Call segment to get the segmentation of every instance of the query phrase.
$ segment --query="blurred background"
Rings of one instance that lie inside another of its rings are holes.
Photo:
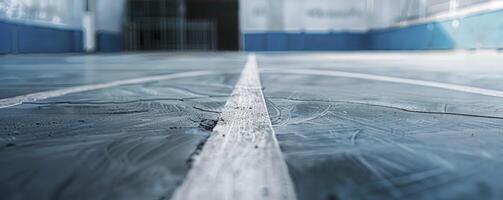
[[[303,51],[338,50],[342,51],[355,50],[410,50],[503,49],[503,0],[308,0],[112,0],[0,0],[0,54],[32,53],[103,52],[140,51]]]

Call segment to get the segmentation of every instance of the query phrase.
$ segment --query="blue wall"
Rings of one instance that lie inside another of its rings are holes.
[[[58,53],[83,52],[83,34],[81,30],[76,30],[53,27],[46,27],[28,24],[24,24],[7,21],[0,21],[0,54],[34,53]],[[98,50],[102,52],[119,52],[122,48],[122,38],[120,33],[108,32],[97,32],[98,45]]]
[[[72,52],[78,52],[82,51],[83,42],[82,41],[82,32],[78,30],[63,29],[54,27],[46,27],[9,22],[5,21],[0,21],[0,53],[49,53]]]
[[[250,33],[244,34],[244,40],[245,50],[250,51],[277,51],[312,50],[437,50],[460,49],[498,49],[503,48],[503,10],[499,10],[491,12],[469,16],[463,18],[415,25],[405,27],[374,30],[367,33],[283,33],[276,32]],[[456,28],[453,24],[455,20],[460,23]]]
[[[97,48],[99,52],[118,52],[122,50],[122,37],[121,33],[98,31],[97,36],[97,43],[98,47]]]
[[[435,23],[411,26],[404,28],[400,28],[381,30],[371,31],[369,34],[372,50],[429,50],[436,49],[441,50],[454,49],[456,46],[455,42],[451,36],[443,28],[443,24]]]
[[[379,50],[421,50],[454,49],[496,49],[503,48],[503,10],[479,14],[458,19],[441,21],[432,23],[420,24],[402,28],[396,28],[370,31],[372,49]],[[458,23],[458,27],[453,25]]]
[[[291,33],[269,32],[264,33],[248,33],[244,35],[245,46],[245,50],[250,51],[279,51],[302,50],[365,50],[370,49],[369,42],[369,38],[367,33],[334,32],[324,33]]]

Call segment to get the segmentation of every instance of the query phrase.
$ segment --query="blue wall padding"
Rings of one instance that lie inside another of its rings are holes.
[[[13,46],[12,42],[14,41],[12,31],[14,29],[12,24],[4,23],[0,22],[0,53],[7,53],[12,52],[12,46]]]
[[[80,31],[68,30],[60,30],[56,29],[39,27],[31,26],[17,25],[17,53],[47,53],[70,52],[78,52],[82,50],[82,45],[78,45],[82,43],[82,35]]]
[[[449,49],[455,48],[455,42],[448,32],[447,34],[441,23],[432,23],[431,24],[419,25],[402,28],[398,28],[381,30],[371,31],[369,34],[372,50],[416,50]]]
[[[368,38],[368,34],[362,33],[337,33],[321,34],[304,34],[304,46],[306,50],[367,50],[370,48]]]
[[[30,53],[58,53],[79,52],[83,52],[83,32],[80,30],[75,30],[52,27],[45,27],[11,22],[7,21],[0,21],[0,53],[3,54]],[[97,36],[98,42],[98,50],[104,52],[116,52],[122,50],[122,37],[120,33],[102,32],[98,32]]]
[[[82,52],[82,32],[78,30],[63,29],[51,27],[46,27],[1,21],[0,22],[0,53],[51,53],[74,52]]]
[[[365,33],[339,33],[335,32],[325,33],[286,33],[276,32],[274,33],[251,33],[245,34],[245,49],[251,51],[279,51],[302,50],[358,50],[369,49],[367,34]]]
[[[502,10],[496,11],[467,17],[460,21],[460,27],[456,35],[457,47],[460,48],[503,48],[503,12]]]
[[[122,50],[122,37],[121,33],[103,32],[98,32],[97,39],[98,47],[98,51],[103,52],[118,52]]]
[[[461,49],[503,49],[503,10],[499,10],[486,13],[469,16],[462,18],[415,25],[404,27],[375,30],[365,33],[339,33],[335,32],[329,33],[284,33],[278,32],[244,33],[244,42],[245,50],[250,51],[280,51],[311,50],[438,50]]]

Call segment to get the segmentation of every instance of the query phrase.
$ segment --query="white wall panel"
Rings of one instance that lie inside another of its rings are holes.
[[[269,14],[270,10],[269,5],[269,0],[240,0],[240,13],[241,29],[244,31],[267,31],[269,28]]]
[[[284,3],[284,12],[285,30],[292,31],[300,31],[304,30],[309,31],[340,31],[365,30],[368,28],[366,14],[366,5],[365,1],[329,0],[313,0],[309,1],[299,0],[290,0]]]
[[[97,0],[97,29],[99,30],[115,32],[120,32],[122,28],[125,6],[125,0]]]
[[[82,17],[84,12],[85,0],[0,0],[0,19],[20,22],[30,24],[34,24],[46,26],[56,26],[80,29],[82,28]],[[98,30],[112,31],[117,32],[121,30],[122,22],[124,11],[125,0],[97,0],[97,26]]]
[[[29,23],[36,23],[58,25],[62,25],[74,27],[81,25],[77,23],[79,17],[82,13],[82,10],[76,7],[82,5],[80,1],[64,0],[0,0],[0,18],[19,21],[23,21]]]
[[[242,30],[246,32],[263,31],[311,31],[315,32],[338,31],[364,31],[369,28],[366,1],[362,0],[351,1],[345,0],[253,0],[241,0],[241,20]]]
[[[240,0],[241,18],[241,28],[243,32],[285,31],[292,32],[299,32],[303,31],[310,32],[343,31],[364,31],[370,29],[386,28],[402,22],[425,18],[447,12],[451,9],[461,9],[490,2],[501,2],[502,0]]]

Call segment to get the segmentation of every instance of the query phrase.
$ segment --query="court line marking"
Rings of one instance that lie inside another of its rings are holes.
[[[108,88],[126,85],[140,84],[142,83],[159,81],[180,78],[217,74],[217,72],[207,71],[192,71],[190,72],[185,72],[163,75],[151,76],[131,79],[98,84],[87,85],[72,87],[65,88],[56,90],[33,93],[9,98],[0,99],[0,109],[14,106],[19,105],[25,102],[33,102],[50,98],[62,96],[69,94],[77,93]]]
[[[332,76],[350,78],[378,81],[397,83],[430,87],[462,92],[482,95],[503,98],[503,91],[482,88],[476,87],[445,83],[413,79],[386,76],[369,74],[339,71],[323,70],[304,69],[298,70],[270,70],[272,69],[263,71],[278,74],[294,74],[309,75]]]
[[[180,187],[176,189],[171,200],[198,200],[202,199],[211,200],[258,200],[262,199],[273,200],[296,200],[293,184],[273,130],[263,94],[255,54],[250,54],[238,82],[226,104],[219,120],[211,135],[203,147],[199,155],[195,157],[193,165]]]

